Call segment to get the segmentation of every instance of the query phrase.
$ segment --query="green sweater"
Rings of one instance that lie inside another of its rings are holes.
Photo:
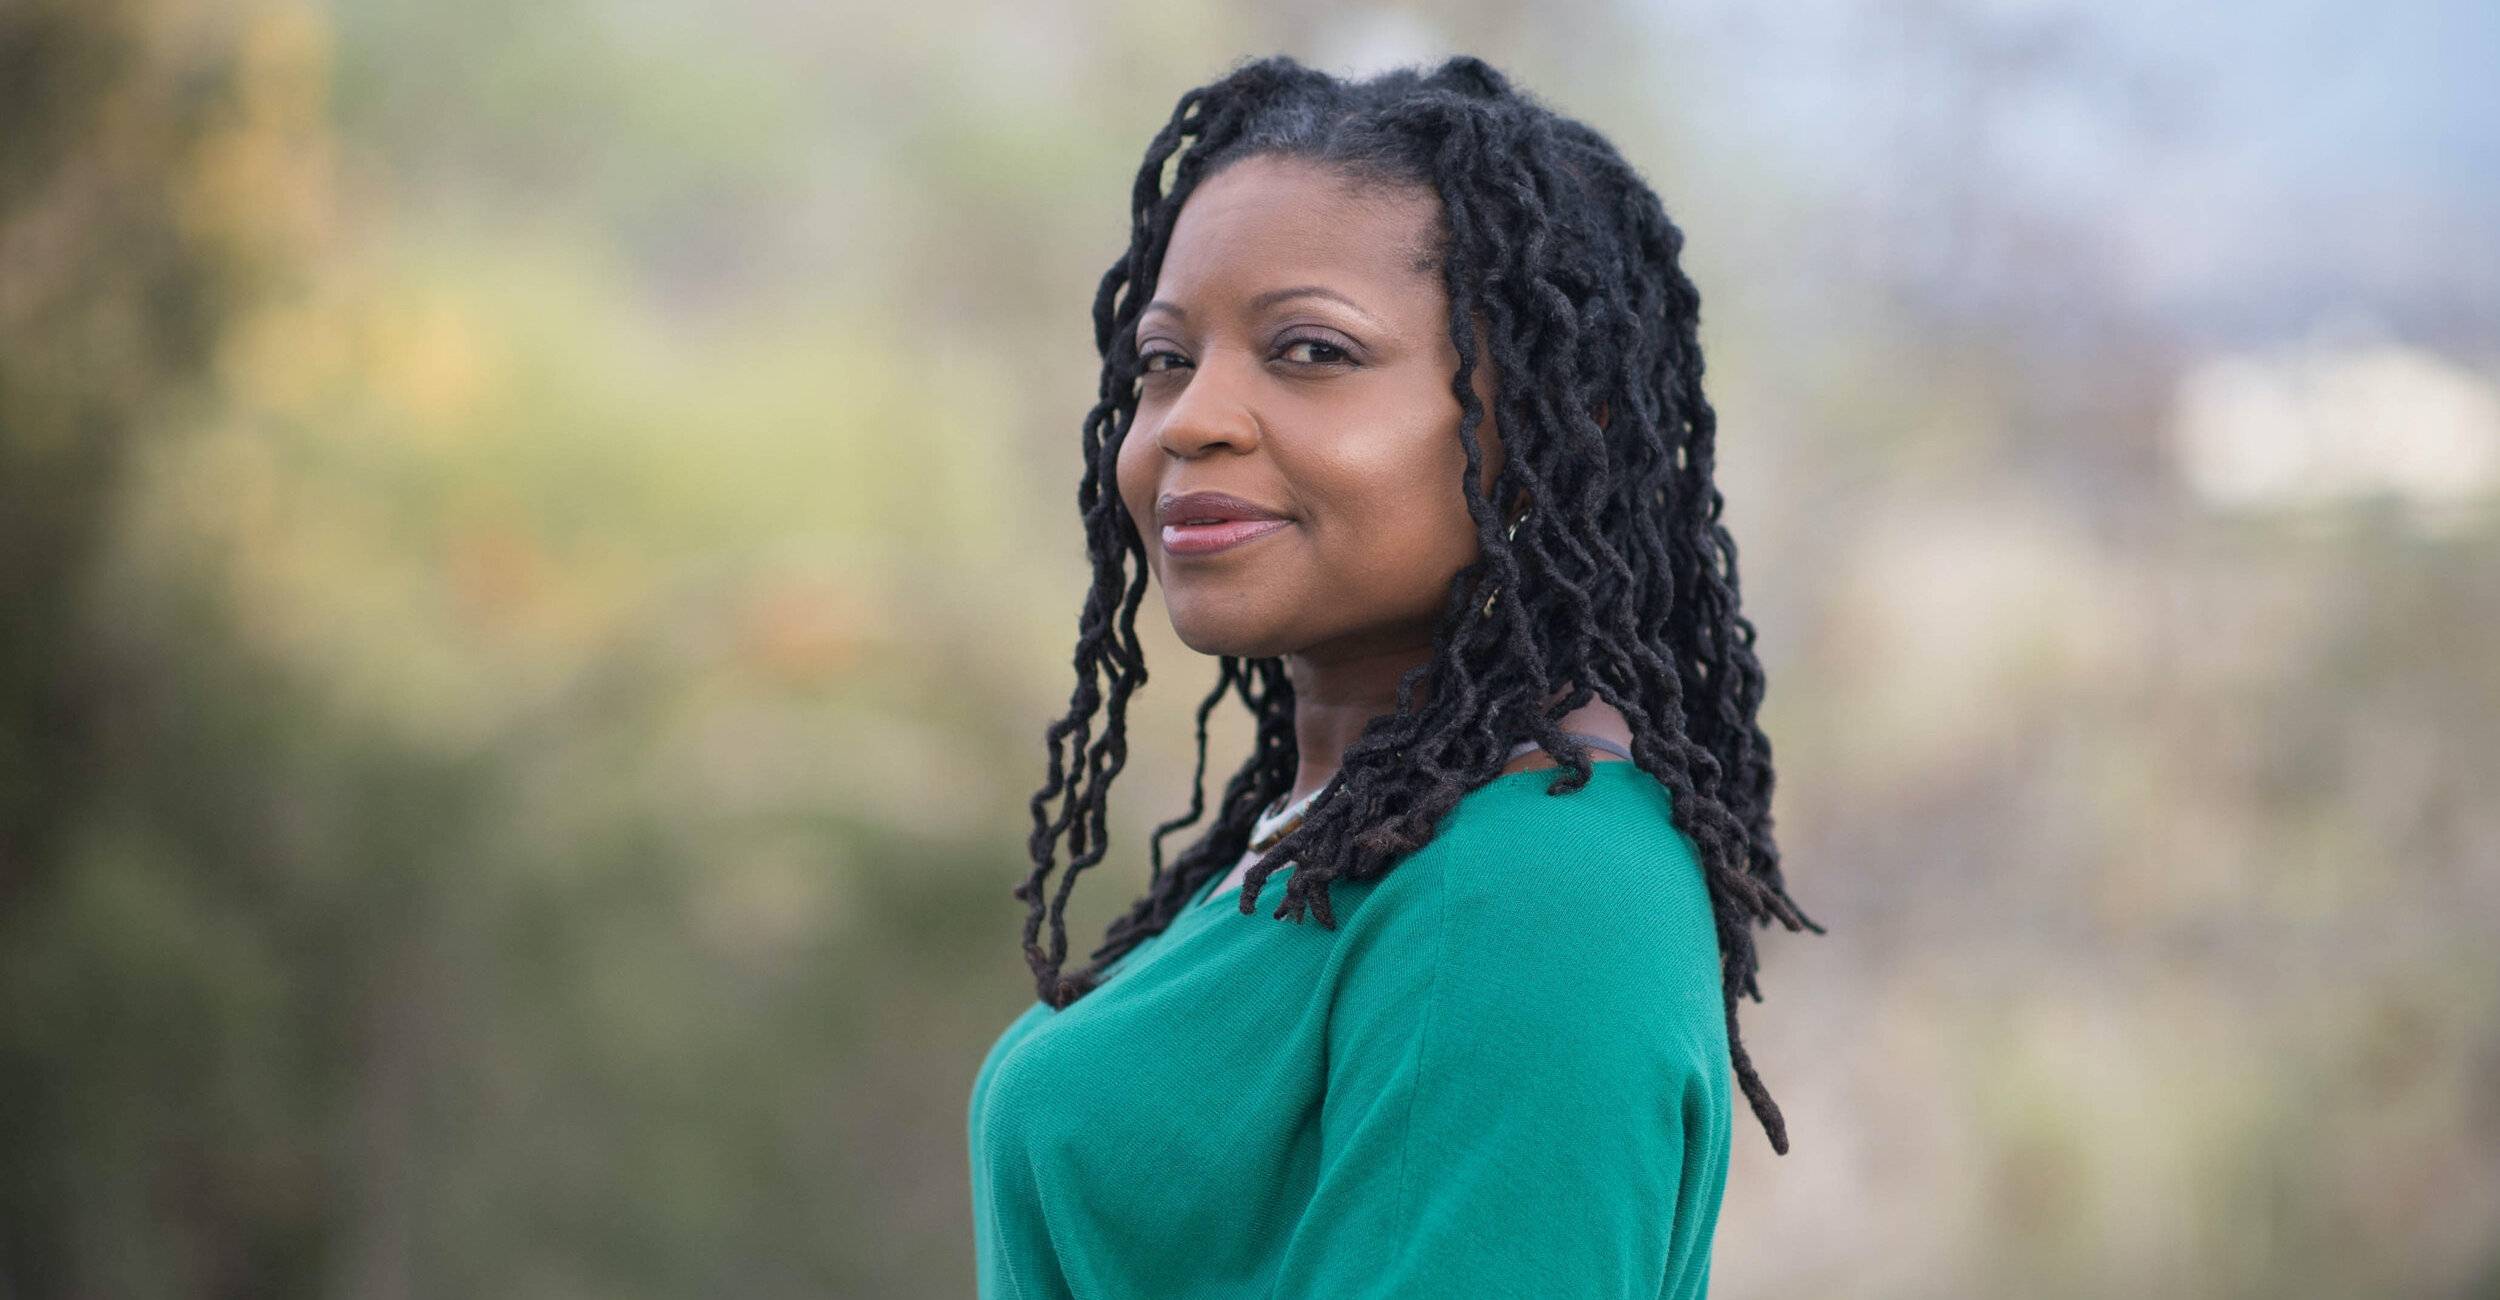
[[[1123,955],[1093,992],[1059,1012],[1036,1000],[994,1043],[972,1083],[968,1126],[979,1296],[984,1300],[1215,1300],[1236,1297],[1557,1297],[1662,1300],[1704,1296],[1730,1147],[1730,1072],[1714,916],[1693,842],[1669,821],[1670,792],[1632,762],[1598,762],[1582,791],[1549,797],[1558,768],[1499,775],[1463,797],[1429,842],[1380,878],[1331,888],[1337,929],[1273,919],[1290,865],[1268,878],[1257,911],[1241,913],[1239,887],[1194,902],[1166,930]]]

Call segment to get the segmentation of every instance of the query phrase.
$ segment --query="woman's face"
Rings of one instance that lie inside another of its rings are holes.
[[[1430,261],[1437,237],[1438,198],[1420,187],[1355,186],[1337,172],[1300,159],[1255,155],[1224,168],[1194,189],[1173,229],[1155,292],[1135,331],[1144,372],[1137,413],[1117,456],[1117,482],[1180,640],[1203,654],[1307,656],[1317,662],[1428,646],[1451,579],[1480,553],[1460,487],[1464,471],[1446,293]],[[1201,491],[1227,494],[1280,515],[1280,526],[1183,527],[1199,511],[1165,508],[1170,498]],[[1477,431],[1485,452],[1480,489],[1489,491],[1502,456],[1490,409],[1496,378],[1481,351],[1474,386],[1488,410]],[[1209,545],[1252,530],[1257,534],[1210,551]]]

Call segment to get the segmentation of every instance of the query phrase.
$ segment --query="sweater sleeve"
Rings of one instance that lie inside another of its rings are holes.
[[[1362,912],[1332,1006],[1315,1194],[1287,1241],[1277,1294],[1343,1297],[1670,1297],[1702,1295],[1727,1154],[1727,1073],[1715,927],[1692,843],[1670,825],[1626,817],[1582,817],[1564,795],[1492,824],[1456,828],[1394,869]]]

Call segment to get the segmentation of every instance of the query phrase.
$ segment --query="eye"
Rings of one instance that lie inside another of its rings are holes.
[[[1350,353],[1345,349],[1321,338],[1302,337],[1285,340],[1280,347],[1280,357],[1301,364],[1333,365],[1351,361]]]
[[[1332,366],[1352,363],[1352,356],[1345,347],[1321,338],[1301,337],[1282,341],[1278,346],[1278,357],[1293,364]],[[1169,348],[1154,348],[1141,352],[1138,365],[1141,374],[1151,375],[1190,367],[1193,363],[1183,354]]]

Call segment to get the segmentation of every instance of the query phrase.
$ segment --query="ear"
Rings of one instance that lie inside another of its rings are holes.
[[[1610,403],[1601,401],[1594,410],[1593,417],[1602,429],[1608,427],[1611,413]]]

